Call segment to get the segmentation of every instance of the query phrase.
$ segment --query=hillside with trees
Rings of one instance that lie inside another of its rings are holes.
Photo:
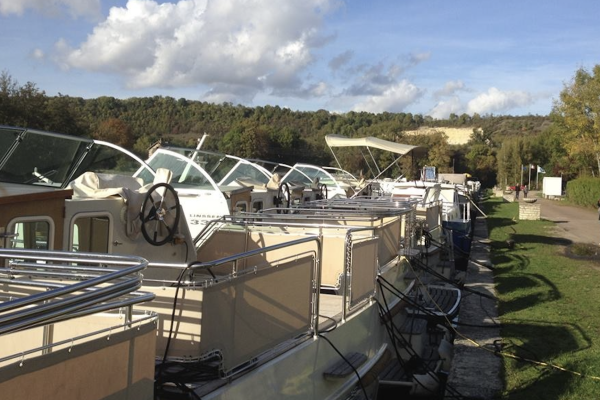
[[[30,81],[20,86],[6,71],[0,74],[0,124],[38,129],[102,139],[121,145],[144,157],[149,147],[160,140],[183,146],[195,146],[197,140],[205,133],[210,136],[203,147],[245,157],[288,163],[302,162],[333,166],[334,160],[323,136],[334,133],[352,137],[373,136],[388,140],[425,147],[428,151],[422,159],[405,159],[391,174],[402,173],[409,178],[416,178],[421,167],[427,165],[436,166],[439,172],[467,172],[481,179],[485,186],[513,184],[520,181],[523,171],[521,166],[541,166],[551,175],[572,179],[582,176],[596,176],[600,171],[600,65],[591,72],[581,69],[577,71],[571,83],[566,85],[549,116],[450,115],[447,120],[436,120],[419,114],[350,112],[338,115],[321,109],[313,112],[295,111],[277,106],[250,107],[228,103],[218,104],[159,96],[140,98],[119,99],[112,97],[85,99],[63,95],[49,96]],[[354,173],[366,172],[368,168],[357,150],[348,150],[339,155],[344,167]],[[469,142],[463,145],[450,145],[443,129],[456,127],[473,129]],[[435,134],[422,135],[406,133],[424,127],[435,128]],[[378,151],[375,157],[390,161],[390,156]]]

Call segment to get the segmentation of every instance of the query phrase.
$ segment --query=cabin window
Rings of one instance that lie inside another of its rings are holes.
[[[254,201],[253,204],[253,212],[257,212],[263,209],[264,208],[263,203],[263,201]]]
[[[110,219],[106,216],[86,216],[75,219],[72,230],[72,251],[87,252],[93,252],[108,253],[110,236],[109,238]]]
[[[10,238],[10,243],[8,247],[16,249],[25,249],[48,250],[52,248],[53,244],[53,225],[50,219],[31,217],[25,220],[21,219],[17,220],[9,224]]]
[[[243,201],[240,201],[235,204],[234,213],[240,213],[247,212],[248,206],[247,202]]]

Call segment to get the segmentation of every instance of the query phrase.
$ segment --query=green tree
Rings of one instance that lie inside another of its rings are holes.
[[[222,141],[219,146],[219,150],[225,153],[235,155],[244,158],[266,158],[269,148],[269,130],[268,128],[249,121],[244,121],[237,124],[224,136]]]
[[[497,153],[498,175],[497,179],[500,185],[512,186],[518,183],[526,183],[526,179],[523,168],[530,165],[532,157],[532,147],[530,139],[526,140],[520,137],[512,137],[503,141],[502,145]]]
[[[560,94],[560,99],[555,102],[553,109],[555,120],[562,129],[564,138],[564,146],[571,159],[586,163],[593,162],[600,175],[600,65],[596,65],[591,72],[583,68],[577,70],[572,81],[564,87]]]
[[[119,119],[115,118],[109,118],[99,124],[98,128],[94,131],[92,135],[94,139],[101,140],[112,143],[127,149],[132,149],[134,142],[134,138],[130,128],[126,123]]]
[[[473,175],[479,178],[483,186],[490,187],[496,183],[496,157],[492,148],[485,144],[481,143],[477,143],[470,146],[468,153],[466,155],[467,165],[472,174]]]
[[[14,125],[13,118],[16,112],[15,105],[13,99],[18,91],[18,84],[5,69],[0,75],[0,123],[8,125]]]

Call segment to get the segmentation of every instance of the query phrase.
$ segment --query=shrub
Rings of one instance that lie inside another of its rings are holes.
[[[581,178],[569,181],[566,188],[566,198],[574,204],[590,207],[589,206],[596,207],[597,203],[600,198],[600,178],[592,178],[589,177],[585,178]]]

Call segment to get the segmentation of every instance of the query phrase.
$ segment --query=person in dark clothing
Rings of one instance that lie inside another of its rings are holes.
[[[528,187],[529,186],[525,185],[523,187],[523,197],[526,198],[527,198],[528,192]]]
[[[520,185],[517,183],[515,186],[515,197],[518,201],[519,197],[520,189]]]

